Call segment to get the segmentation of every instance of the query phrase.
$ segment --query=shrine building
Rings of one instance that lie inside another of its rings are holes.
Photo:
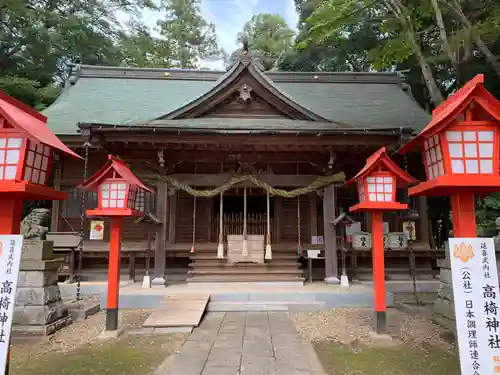
[[[83,276],[106,270],[109,232],[105,219],[102,239],[89,239],[91,222],[80,213],[97,206],[97,194],[89,193],[82,207],[82,191],[75,188],[100,168],[111,154],[124,161],[154,193],[142,192],[136,199],[135,208],[147,214],[143,220],[131,218],[126,220],[122,245],[122,267],[131,267],[131,277],[139,281],[144,273],[147,257],[151,258],[152,283],[161,284],[164,277],[192,282],[302,282],[309,277],[305,261],[310,250],[321,250],[313,263],[313,278],[335,280],[340,274],[342,252],[357,262],[347,262],[351,272],[371,269],[369,232],[370,223],[365,214],[349,214],[352,224],[346,232],[333,221],[357,201],[356,187],[342,185],[363,167],[367,158],[383,146],[392,154],[430,122],[430,116],[416,102],[402,76],[397,73],[264,72],[258,60],[242,52],[234,65],[226,71],[136,68],[75,65],[60,97],[43,112],[52,131],[84,160],[60,158],[54,177],[55,187],[69,193],[68,201],[53,203],[51,232],[62,233],[84,231],[83,254]],[[425,198],[408,198],[406,192],[397,190],[410,207],[409,211],[384,213],[385,234],[400,236],[409,220],[414,224],[412,247],[429,257],[436,251],[429,246],[429,223]],[[388,272],[408,271],[407,250],[389,246],[386,253]],[[393,157],[402,169],[417,178],[425,179],[420,154]],[[118,194],[105,204],[120,205]]]

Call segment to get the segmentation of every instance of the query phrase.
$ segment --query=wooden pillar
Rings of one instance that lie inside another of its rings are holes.
[[[59,229],[60,210],[61,208],[59,200],[54,200],[52,204],[51,219],[51,226],[50,230],[53,232],[57,232]],[[55,155],[54,160],[54,187],[57,191],[61,189],[61,164],[59,159],[57,155]]]
[[[317,210],[317,192],[313,192],[308,195],[309,201],[309,207],[310,215],[309,238],[310,238],[308,242],[311,241],[311,237],[313,236],[317,236],[318,235]]]
[[[206,208],[207,216],[207,224],[208,222],[207,229],[207,234],[208,242],[214,242],[212,228],[213,230],[213,207],[214,197],[207,197],[209,198],[205,198],[205,202],[203,202]]]
[[[334,185],[330,185],[325,188],[323,198],[324,237],[325,251],[325,282],[328,284],[339,284],[340,282],[338,276],[337,251],[336,234],[336,229],[332,222],[335,218],[336,196],[336,189]]]
[[[365,213],[364,216],[364,231],[367,232],[371,232],[372,228],[372,215],[369,213]]]
[[[169,216],[168,223],[168,244],[172,244],[176,243],[176,229],[177,225],[176,221],[177,217],[177,208],[178,194],[176,190],[172,195],[169,196],[169,206],[168,204],[169,209],[168,216]]]
[[[418,208],[420,220],[420,240],[425,243],[430,245],[429,226],[428,208],[427,201],[427,197],[421,196],[423,197],[418,197]]]
[[[272,239],[273,243],[280,243],[281,237],[281,228],[282,220],[283,206],[282,197],[276,196],[274,198],[273,196],[274,206],[274,232],[272,236]]]
[[[165,284],[166,249],[166,242],[168,219],[168,214],[167,183],[162,181],[158,183],[157,187],[156,202],[156,209],[158,218],[163,222],[159,226],[156,234],[155,249],[154,274],[154,278],[152,281],[152,285],[157,286],[164,286]]]

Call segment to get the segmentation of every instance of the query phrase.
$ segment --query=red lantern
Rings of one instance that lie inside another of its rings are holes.
[[[107,299],[106,326],[106,331],[114,331],[118,329],[118,310],[119,290],[120,268],[120,256],[123,222],[123,217],[138,216],[143,216],[142,212],[135,210],[135,205],[138,192],[143,191],[151,192],[132,172],[124,162],[109,154],[107,163],[97,172],[79,187],[86,190],[98,191],[98,208],[86,211],[87,216],[100,216],[110,217],[110,240]]]
[[[384,251],[383,212],[390,210],[402,210],[407,209],[407,205],[396,201],[396,186],[406,186],[410,183],[418,182],[402,170],[387,156],[385,146],[368,158],[366,164],[358,174],[346,183],[346,185],[357,184],[359,203],[349,208],[353,212],[370,212],[372,216],[372,248],[373,276],[375,292],[376,332],[381,333],[386,333],[386,308],[384,264]]]
[[[481,73],[470,81],[433,111],[431,122],[420,133],[399,150],[404,154],[417,147],[421,147],[427,180],[409,189],[409,195],[440,196],[451,196],[454,235],[458,237],[476,237],[474,202],[474,194],[486,194],[500,190],[499,156],[500,150],[500,102],[483,87],[484,77]]]
[[[499,163],[500,135],[500,103],[483,87],[484,77],[481,73],[434,110],[432,119],[422,132],[401,148],[400,152],[404,154],[416,147],[421,147],[426,173],[427,181],[420,184],[410,189],[410,195],[449,195],[453,192],[461,190],[472,190],[477,193],[487,193],[497,191],[500,184]]]
[[[0,215],[0,233],[7,233],[12,234],[19,233],[23,200],[66,200],[67,194],[56,190],[48,186],[53,160],[53,151],[59,151],[77,158],[81,158],[65,146],[48,128],[46,124],[47,118],[24,104],[0,91],[0,205],[2,209]]]
[[[137,196],[142,191],[152,192],[130,171],[128,166],[121,160],[109,154],[108,161],[96,174],[79,186],[83,189],[97,191],[98,195],[98,205],[97,209],[87,211],[87,215],[92,216],[143,216],[142,212],[135,210]]]
[[[354,212],[359,211],[367,212],[377,210],[400,210],[407,209],[407,205],[396,201],[396,189],[397,185],[406,186],[410,183],[416,183],[417,181],[402,170],[387,156],[385,146],[371,156],[362,170],[354,177],[345,184],[348,185],[356,183],[358,193],[359,203],[349,209]]]

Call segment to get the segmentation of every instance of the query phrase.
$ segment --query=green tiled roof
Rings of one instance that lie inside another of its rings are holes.
[[[213,88],[226,72],[155,69],[121,68],[82,66],[72,78],[72,82],[55,102],[42,113],[48,117],[48,126],[58,135],[76,134],[79,123],[89,123],[125,125],[147,122],[165,115],[189,103]],[[341,123],[343,128],[388,129],[407,127],[419,130],[427,124],[430,117],[403,88],[401,79],[396,73],[297,73],[271,72],[266,74],[269,81],[285,95],[301,106],[332,122],[331,127],[335,130]],[[255,129],[279,129],[290,122],[276,120],[262,120],[260,124],[253,120]],[[328,122],[312,123],[296,121],[294,126],[318,129],[328,128]],[[194,128],[208,126],[206,121],[195,119],[188,122],[177,120],[179,125]],[[229,129],[237,126],[237,122],[226,119],[220,119],[220,127],[224,128],[223,121]]]

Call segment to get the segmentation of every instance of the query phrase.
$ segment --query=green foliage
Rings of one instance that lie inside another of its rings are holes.
[[[249,49],[252,54],[260,57],[265,69],[270,71],[275,65],[277,60],[285,53],[291,49],[293,44],[294,32],[288,26],[286,22],[280,15],[262,13],[253,16],[244,26],[243,31],[238,34],[237,39],[237,43],[243,43],[244,39],[248,41]],[[229,66],[234,60],[237,51],[229,58]]]
[[[476,210],[477,222],[479,228],[483,231],[484,235],[491,235],[491,236],[496,234],[496,229],[495,222],[496,218],[500,217],[500,193],[495,193],[493,194],[481,199],[478,199],[478,209]]]
[[[213,25],[208,23],[202,18],[198,0],[177,0],[167,1],[145,0],[4,0],[0,2],[0,88],[9,94],[38,109],[42,109],[55,99],[69,72],[68,65],[72,63],[148,67],[178,67],[187,68],[196,67],[200,60],[220,55]],[[167,17],[157,22],[159,37],[146,27],[141,19],[143,10],[160,11]]]

